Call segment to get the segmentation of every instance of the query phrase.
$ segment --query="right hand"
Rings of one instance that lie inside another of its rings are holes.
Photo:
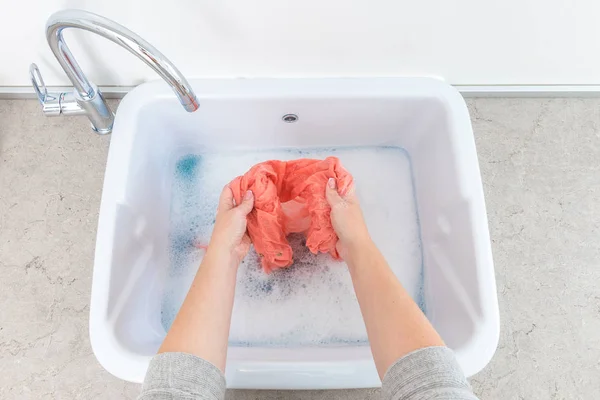
[[[344,260],[347,260],[351,253],[356,249],[367,244],[371,243],[371,239],[353,186],[348,190],[347,194],[343,198],[337,191],[335,179],[330,178],[326,186],[326,198],[331,208],[331,219],[333,227],[339,239],[336,246],[338,252]]]

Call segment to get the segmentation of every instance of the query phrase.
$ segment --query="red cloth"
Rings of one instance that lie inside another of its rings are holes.
[[[293,262],[293,252],[286,238],[288,234],[298,232],[305,233],[307,246],[312,253],[330,253],[334,258],[339,259],[339,255],[336,249],[337,237],[331,224],[330,209],[325,197],[326,186],[329,178],[335,178],[338,190],[343,196],[352,184],[353,178],[343,167],[337,157],[329,157],[324,160],[302,159],[285,162],[274,160],[268,161],[255,165],[245,174],[234,179],[230,184],[236,203],[240,204],[247,190],[252,190],[254,197],[254,207],[247,218],[247,231],[257,252],[261,257],[262,268],[267,274],[276,269],[290,266]]]

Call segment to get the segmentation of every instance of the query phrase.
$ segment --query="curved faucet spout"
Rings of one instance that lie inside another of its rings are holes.
[[[189,83],[172,62],[153,46],[138,35],[121,25],[104,17],[83,10],[64,10],[55,13],[48,19],[46,30],[47,40],[51,49],[58,61],[73,84],[75,89],[74,96],[75,100],[91,120],[94,129],[99,133],[110,133],[114,119],[113,115],[96,85],[89,81],[74,58],[63,37],[63,30],[69,28],[78,28],[97,34],[121,46],[137,57],[149,66],[164,80],[170,85],[183,107],[189,112],[197,110],[199,106],[198,101]],[[64,105],[69,99],[66,93],[62,96],[51,96],[62,99]],[[40,91],[36,80],[32,75],[32,81],[39,96]],[[59,104],[51,109],[58,110],[58,115],[63,105]]]

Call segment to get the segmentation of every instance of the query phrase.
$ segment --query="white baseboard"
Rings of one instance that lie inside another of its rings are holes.
[[[453,85],[464,97],[515,97],[532,98],[573,97],[600,97],[600,85]]]
[[[10,100],[11,99],[37,99],[36,95],[32,86],[0,86],[0,99]],[[100,88],[105,98],[116,99],[121,99],[130,91],[135,87],[131,86],[102,86]],[[73,88],[58,86],[50,86],[47,88],[49,92],[64,92],[73,90]]]
[[[600,97],[600,85],[453,85],[464,97],[515,97],[532,98],[571,97]],[[24,86],[0,86],[0,99],[35,99],[36,97],[32,87]],[[101,86],[102,92],[106,98],[117,99],[123,98],[134,87],[130,86]],[[71,90],[66,87],[49,87],[48,90],[54,92]]]

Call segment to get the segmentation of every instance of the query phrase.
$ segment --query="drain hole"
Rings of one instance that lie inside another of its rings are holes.
[[[287,123],[293,123],[297,121],[298,120],[298,116],[294,114],[287,114],[282,117],[282,120]]]

